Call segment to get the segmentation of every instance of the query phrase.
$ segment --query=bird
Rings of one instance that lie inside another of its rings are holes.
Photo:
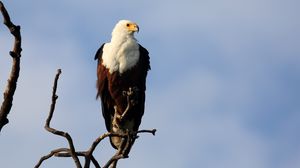
[[[146,80],[148,71],[151,70],[149,52],[140,44],[138,42],[134,35],[139,32],[139,26],[135,22],[128,20],[119,20],[113,29],[111,35],[111,41],[102,44],[95,54],[95,58],[98,62],[97,67],[97,96],[101,101],[102,113],[107,131],[113,133],[137,132],[141,123],[145,108],[145,102]],[[119,149],[123,138],[115,136],[110,137],[110,142],[113,148]],[[130,149],[134,142],[134,138],[130,146],[126,152],[126,156],[129,153]]]

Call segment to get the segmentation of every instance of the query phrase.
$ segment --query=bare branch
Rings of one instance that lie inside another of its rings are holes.
[[[153,130],[140,130],[136,132],[128,132],[121,134],[123,133],[111,133],[110,137],[111,136],[116,136],[121,137],[123,138],[121,142],[120,148],[118,150],[115,154],[115,155],[111,157],[111,158],[103,167],[103,168],[107,168],[111,165],[113,165],[112,168],[116,168],[116,165],[118,160],[128,158],[128,152],[127,152],[130,147],[131,147],[134,140],[138,138],[137,134],[138,135],[140,133],[150,133],[153,135],[155,135],[156,131],[156,129],[151,129]]]
[[[10,17],[5,7],[2,2],[1,0],[0,2],[0,10],[3,16],[4,20],[4,24],[7,26],[11,33],[14,37],[14,43],[13,50],[9,52],[13,59],[12,67],[8,81],[6,88],[4,92],[4,99],[0,109],[0,131],[2,130],[3,126],[7,124],[9,121],[7,117],[11,109],[13,100],[13,96],[15,92],[17,86],[17,82],[19,75],[20,68],[20,64],[21,50],[22,52],[21,45],[21,41],[20,26],[16,26],[11,22]]]
[[[46,121],[45,128],[48,131],[56,135],[61,136],[67,139],[70,148],[69,152],[74,161],[77,168],[82,168],[82,167],[79,160],[78,156],[76,154],[75,149],[72,138],[71,137],[67,132],[60,131],[50,127],[50,123],[53,116],[54,111],[55,109],[56,101],[58,97],[56,94],[57,88],[57,84],[59,77],[61,73],[61,71],[59,68],[55,77],[53,89],[52,96],[52,103],[50,109],[49,115]],[[50,153],[51,154],[46,156],[50,156],[48,158],[49,158],[54,155],[50,155],[53,153]],[[66,150],[65,152],[67,152]],[[46,160],[47,158],[46,159],[43,160]]]
[[[58,149],[52,150],[49,154],[42,157],[41,158],[34,168],[38,168],[42,163],[44,161],[50,158],[55,155],[56,155],[60,152],[64,152],[70,150],[66,148],[60,148]]]
[[[77,168],[83,167],[79,161],[78,156],[85,158],[84,168],[90,168],[91,161],[96,168],[101,168],[98,162],[93,155],[93,153],[100,142],[107,137],[111,137],[115,136],[123,138],[122,139],[120,147],[115,154],[102,168],[107,168],[112,165],[113,168],[115,168],[118,160],[128,158],[128,150],[132,145],[135,139],[138,138],[137,134],[144,133],[151,133],[155,136],[156,129],[150,130],[142,130],[135,132],[115,133],[109,132],[105,133],[94,140],[94,141],[90,147],[87,151],[76,151],[71,137],[67,132],[60,131],[50,127],[50,125],[53,115],[58,97],[56,94],[58,80],[62,70],[59,69],[55,77],[53,86],[52,97],[52,101],[49,114],[45,124],[45,129],[50,132],[56,135],[62,136],[62,137],[66,138],[69,144],[69,148],[61,148],[53,150],[48,154],[40,158],[39,162],[36,164],[35,168],[39,168],[42,163],[46,160],[54,156],[57,157],[72,157],[75,163]]]
[[[139,133],[152,133],[152,134],[154,137],[157,130],[155,129],[151,129],[153,130],[140,130],[136,132]]]
[[[93,153],[97,146],[101,141],[107,137],[108,137],[112,134],[110,133],[106,133],[104,134],[99,137],[93,142],[91,146],[86,153],[85,159],[85,163],[84,168],[89,168],[90,164],[91,159],[93,162],[92,157],[93,159]],[[94,164],[95,166],[95,163]]]
[[[115,154],[103,167],[103,168],[107,168],[111,165],[114,165],[111,167],[115,168],[118,160],[125,158],[123,154]]]

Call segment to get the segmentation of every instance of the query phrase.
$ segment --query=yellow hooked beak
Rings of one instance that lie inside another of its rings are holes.
[[[139,26],[135,23],[128,23],[126,24],[128,31],[133,32],[139,32]]]

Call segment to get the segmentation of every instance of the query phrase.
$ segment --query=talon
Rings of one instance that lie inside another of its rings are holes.
[[[128,96],[131,96],[133,94],[133,90],[130,86],[129,89],[127,93]]]

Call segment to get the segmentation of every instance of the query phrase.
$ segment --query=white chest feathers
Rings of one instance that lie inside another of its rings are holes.
[[[122,74],[124,72],[135,66],[139,59],[140,55],[139,50],[139,46],[135,39],[134,38],[130,38],[123,41],[106,43],[103,48],[103,52],[102,59],[103,60],[102,64],[107,68],[108,68],[110,73],[117,71]]]

